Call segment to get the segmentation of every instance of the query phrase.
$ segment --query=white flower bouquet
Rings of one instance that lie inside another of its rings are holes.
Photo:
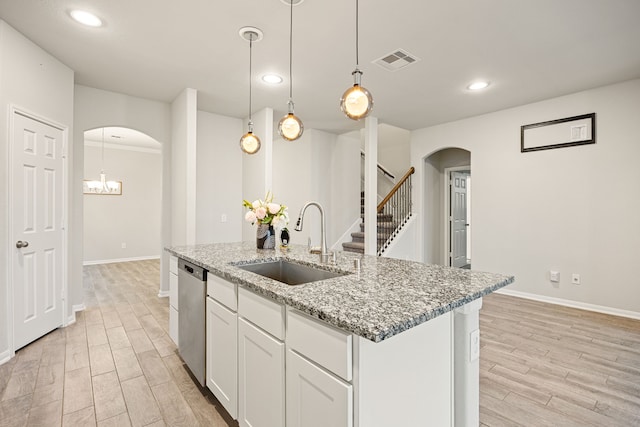
[[[263,200],[256,200],[252,203],[247,200],[243,200],[243,206],[249,209],[245,215],[245,221],[252,223],[252,225],[256,223],[261,224],[268,224],[276,228],[281,228],[286,227],[289,221],[287,206],[276,203],[273,202],[273,194],[269,191]]]

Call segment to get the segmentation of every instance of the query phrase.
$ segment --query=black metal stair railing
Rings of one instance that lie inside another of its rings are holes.
[[[411,184],[411,177],[415,171],[415,167],[411,167],[383,200],[378,204],[377,209],[378,216],[377,221],[377,254],[380,256],[396,236],[412,215]]]

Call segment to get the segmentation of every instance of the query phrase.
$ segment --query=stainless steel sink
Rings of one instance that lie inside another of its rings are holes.
[[[350,273],[344,273],[325,270],[284,260],[266,262],[249,264],[237,265],[238,268],[258,274],[289,285],[298,285],[343,276]]]

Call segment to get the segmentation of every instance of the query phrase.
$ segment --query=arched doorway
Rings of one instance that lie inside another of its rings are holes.
[[[122,127],[104,127],[84,131],[83,236],[83,265],[142,260],[160,258],[161,242],[162,156],[160,143],[142,132]],[[96,185],[100,186],[100,175],[103,171],[114,191],[94,190]],[[88,182],[97,180],[97,185]]]
[[[468,150],[457,148],[445,148],[431,154],[424,158],[423,168],[424,190],[423,198],[424,262],[428,263],[466,268],[471,268],[471,206],[470,202],[471,198],[470,188],[471,178],[471,154]]]

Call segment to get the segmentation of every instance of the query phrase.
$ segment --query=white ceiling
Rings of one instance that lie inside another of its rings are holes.
[[[85,131],[84,136],[85,144],[97,146],[104,142],[107,147],[124,149],[133,147],[142,148],[151,151],[160,152],[161,146],[159,142],[145,134],[134,129],[118,127],[103,127]],[[104,128],[104,139],[102,131]]]
[[[381,122],[411,130],[640,77],[640,0],[360,0],[360,64],[364,74],[362,83],[375,96],[374,114]],[[272,106],[277,117],[285,113],[288,96],[288,35],[289,7],[280,0],[114,0],[97,2],[86,0],[0,0],[0,17],[74,70],[76,83],[170,103],[185,87],[198,89],[198,105],[201,110],[242,118],[248,116],[248,43],[237,34],[242,26],[256,26],[264,32],[264,39],[254,45],[253,110]],[[294,99],[297,112],[307,127],[342,133],[363,126],[342,116],[337,103],[343,91],[351,85],[355,58],[354,38],[355,2],[348,0],[306,0],[294,8]],[[422,60],[402,70],[389,72],[371,62],[400,47]],[[107,25],[97,29],[82,27],[67,16],[70,8],[82,8],[96,13]],[[276,87],[261,83],[260,75],[274,71],[285,77],[285,83]],[[464,88],[475,79],[489,79],[493,84],[482,93],[471,93]]]

